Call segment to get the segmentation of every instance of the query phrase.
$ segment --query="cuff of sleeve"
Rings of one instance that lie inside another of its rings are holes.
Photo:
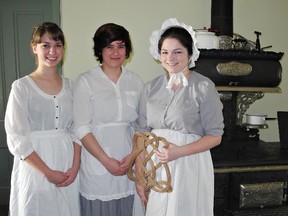
[[[22,154],[19,158],[22,160],[24,160],[31,154],[33,154],[31,153],[35,150],[33,149],[29,149],[26,153]]]
[[[83,146],[81,141],[78,139],[77,138],[75,134],[71,134],[71,138],[73,142],[81,146]]]
[[[86,135],[91,132],[90,127],[86,126],[81,126],[83,127],[79,127],[76,131],[75,134],[78,139],[80,140]]]
[[[8,148],[11,153],[14,157],[19,159],[22,160],[26,159],[34,150],[34,149],[30,140],[28,136],[16,135],[12,135],[8,133],[7,134],[7,142]]]
[[[82,147],[83,145],[81,141],[77,139],[76,139],[72,141]]]

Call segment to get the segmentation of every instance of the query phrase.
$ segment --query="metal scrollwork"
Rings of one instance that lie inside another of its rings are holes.
[[[231,101],[233,96],[231,92],[219,92],[219,94],[221,101]]]
[[[230,61],[232,62],[222,63],[217,64],[216,68],[218,73],[221,75],[228,76],[241,76],[248,75],[252,72],[253,68],[250,64],[241,63],[234,61]]]
[[[237,97],[237,125],[241,125],[243,120],[243,116],[251,104],[257,100],[262,98],[264,95],[264,93],[262,92],[239,92],[238,96]]]

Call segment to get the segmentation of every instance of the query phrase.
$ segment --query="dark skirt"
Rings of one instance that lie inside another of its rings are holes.
[[[84,216],[132,216],[134,199],[134,195],[130,195],[130,196],[119,199],[112,200],[108,201],[94,200],[88,200],[84,197],[80,195],[81,207],[81,215]]]

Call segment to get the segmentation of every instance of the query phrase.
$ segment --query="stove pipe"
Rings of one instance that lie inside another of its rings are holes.
[[[214,30],[218,31],[217,35],[219,36],[221,35],[225,35],[233,37],[233,0],[211,0],[211,28]]]

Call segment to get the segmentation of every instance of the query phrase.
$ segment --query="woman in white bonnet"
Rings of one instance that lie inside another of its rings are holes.
[[[222,110],[223,106],[220,100],[214,84],[210,79],[194,71],[195,62],[199,56],[199,52],[196,46],[195,32],[192,27],[178,22],[174,17],[165,21],[160,30],[154,31],[150,39],[151,44],[150,51],[153,57],[161,62],[166,72],[146,84],[141,97],[139,111],[139,117],[137,121],[138,126],[137,131],[146,132],[151,131],[160,137],[166,138],[169,144],[168,148],[161,147],[156,151],[152,159],[156,162],[168,163],[170,169],[172,180],[171,185],[173,189],[170,193],[161,193],[151,190],[149,197],[145,196],[144,187],[137,185],[137,191],[143,204],[147,204],[146,212],[146,216],[213,216],[214,189],[214,180],[213,165],[210,152],[210,149],[220,144],[224,127]]]

